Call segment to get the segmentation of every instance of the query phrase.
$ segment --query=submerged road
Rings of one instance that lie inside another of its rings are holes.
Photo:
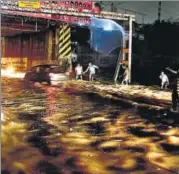
[[[1,143],[2,141],[2,174],[132,174],[175,174],[179,173],[179,131],[178,126],[172,118],[163,118],[164,113],[141,111],[114,101],[105,99],[94,94],[78,92],[68,88],[68,91],[64,86],[54,87],[46,86],[40,87],[36,87],[29,85],[24,86],[22,80],[18,79],[2,78],[2,110],[5,120],[2,124]]]

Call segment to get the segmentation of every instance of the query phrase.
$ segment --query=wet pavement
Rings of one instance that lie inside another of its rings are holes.
[[[115,101],[104,99],[94,94],[77,92],[72,89],[67,90],[64,86],[54,87],[47,86],[39,87],[34,87],[30,85],[24,86],[22,80],[18,79],[2,78],[2,109],[5,119],[2,125],[1,141],[2,143],[2,174],[166,174],[179,173],[179,133],[177,119],[168,118],[165,113],[143,110],[138,110]]]

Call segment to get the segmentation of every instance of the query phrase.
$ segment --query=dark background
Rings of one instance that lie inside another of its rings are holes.
[[[133,83],[139,83],[145,85],[160,85],[160,81],[159,76],[161,71],[165,71],[169,77],[171,83],[174,77],[174,76],[164,68],[169,67],[175,70],[179,69],[179,23],[166,22],[162,21],[156,21],[152,24],[140,25],[134,22],[134,30],[132,48],[132,79]],[[93,55],[93,57],[97,55],[94,51],[90,49],[90,45],[86,42],[89,40],[90,34],[88,29],[84,29],[77,27],[72,35],[72,41],[78,41],[78,49],[85,50],[85,54],[80,56],[87,56],[86,57]],[[109,68],[100,68],[100,76],[109,80],[112,80],[115,72],[115,67],[111,67]],[[141,40],[141,36],[143,37]]]
[[[136,32],[138,36],[133,38],[133,68],[132,72],[133,76],[133,80],[142,84],[149,85],[154,84],[152,85],[160,84],[160,80],[159,77],[160,73],[162,70],[166,72],[171,82],[173,79],[173,75],[169,72],[164,69],[169,66],[171,68],[175,70],[179,69],[179,23],[175,23],[160,21],[162,22],[156,21],[152,24],[149,24],[140,26],[136,23],[135,26]],[[139,37],[140,33],[144,36],[144,40],[140,40]]]

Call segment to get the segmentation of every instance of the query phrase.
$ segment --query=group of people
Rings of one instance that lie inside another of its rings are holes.
[[[81,79],[82,80],[83,79],[83,75],[88,72],[89,72],[89,81],[93,81],[94,79],[94,77],[96,73],[96,69],[100,70],[99,69],[99,67],[91,63],[89,63],[87,68],[86,71],[83,71],[83,66],[78,63],[76,67],[75,68],[76,80]]]
[[[89,81],[93,81],[94,79],[94,77],[96,73],[96,69],[100,70],[99,69],[99,67],[91,63],[90,62],[86,70],[87,71],[83,71],[83,66],[78,63],[76,67],[75,68],[76,80],[80,79],[83,80],[83,75],[88,72],[89,72]],[[122,76],[123,76],[121,84],[124,85],[124,84],[127,85],[129,84],[129,71],[127,66],[123,64],[121,64],[124,70],[124,72]]]
[[[177,106],[179,102],[179,69],[176,71],[173,70],[169,68],[166,68],[166,70],[167,70],[174,74],[175,76],[175,78],[172,84],[171,83],[172,89],[172,111],[177,111]],[[164,88],[166,89],[169,85],[169,79],[167,75],[162,71],[160,76],[159,77],[161,80],[161,89],[165,89]]]
[[[177,110],[177,106],[179,101],[179,68],[178,71],[175,71],[169,68],[167,68],[165,69],[176,75],[176,77],[173,83],[171,84],[172,88],[172,110],[175,111]],[[100,70],[99,69],[99,67],[91,63],[89,63],[87,68],[84,72],[83,70],[83,66],[78,63],[76,67],[75,68],[76,79],[79,79],[83,80],[83,75],[89,72],[89,81],[93,81],[96,73],[96,69]],[[162,71],[159,77],[161,80],[161,89],[166,89],[169,85],[169,79],[167,75],[167,74],[164,73],[164,71]],[[127,65],[121,64],[124,70],[122,81],[122,84],[128,85],[129,83],[129,71]]]

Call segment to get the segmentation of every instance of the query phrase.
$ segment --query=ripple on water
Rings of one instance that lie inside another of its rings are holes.
[[[170,174],[179,170],[178,141],[179,132],[177,128],[173,128],[159,122],[160,118],[151,120],[151,116],[155,118],[155,113],[144,111],[142,118],[135,109],[129,108],[125,108],[117,102],[113,103],[112,100],[107,100],[92,94],[85,95],[81,93],[76,94],[74,89],[65,91],[65,89],[52,88],[45,86],[41,90],[33,89],[20,90],[20,82],[12,80],[6,83],[3,88],[3,96],[6,100],[6,104],[10,103],[8,109],[11,113],[8,117],[13,119],[14,124],[3,122],[4,130],[2,137],[2,164],[4,172],[8,172],[12,174],[20,172],[36,174],[42,173],[51,174],[69,174],[94,174],[127,174],[131,173],[136,174]],[[161,170],[155,170],[158,166]],[[74,92],[69,94],[69,91]],[[15,116],[11,115],[14,112]],[[145,113],[148,116],[144,117]],[[15,83],[13,86],[9,85]]]

